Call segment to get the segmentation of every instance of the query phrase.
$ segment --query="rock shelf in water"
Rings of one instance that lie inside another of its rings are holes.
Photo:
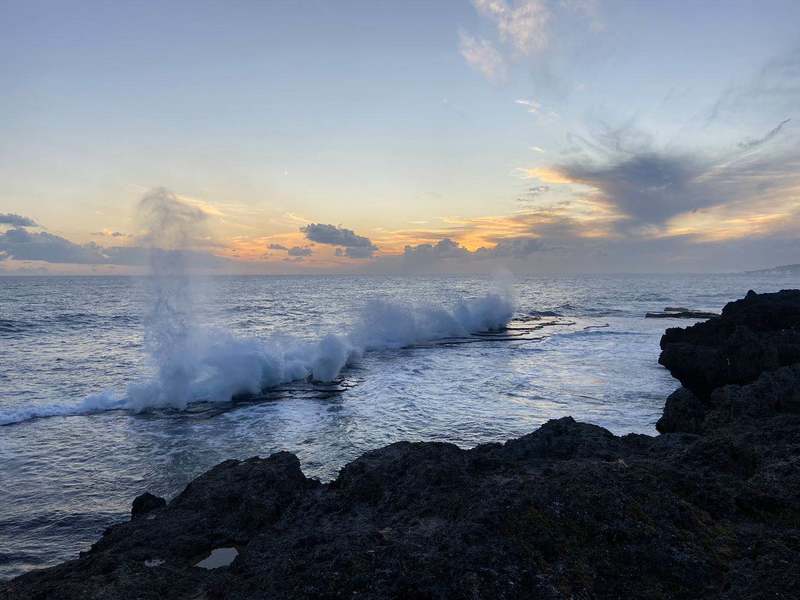
[[[685,386],[668,398],[657,437],[632,434],[619,437],[599,427],[562,417],[521,438],[464,450],[450,444],[401,442],[369,452],[344,467],[335,481],[324,484],[304,476],[297,457],[284,451],[265,458],[223,462],[193,481],[166,506],[152,495],[136,499],[132,521],[113,526],[81,558],[0,584],[2,598],[366,598],[370,599],[675,598],[795,598],[800,588],[800,290],[748,296],[726,306],[719,319],[664,333],[661,361]],[[239,552],[228,566],[208,570],[194,566],[218,548],[234,548]]]

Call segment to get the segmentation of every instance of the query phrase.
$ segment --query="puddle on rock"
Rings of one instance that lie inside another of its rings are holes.
[[[224,547],[212,550],[209,556],[196,564],[195,566],[206,569],[214,569],[229,566],[235,559],[239,553],[237,549],[233,547]]]

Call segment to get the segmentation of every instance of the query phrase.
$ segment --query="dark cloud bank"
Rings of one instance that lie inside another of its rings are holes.
[[[36,227],[37,223],[33,220],[27,217],[11,213],[0,213],[0,225],[8,225],[18,227]]]
[[[76,244],[62,237],[46,232],[30,232],[21,228],[15,228],[0,234],[0,259],[9,258],[21,261],[41,261],[57,264],[140,266],[148,265],[154,253],[179,254],[186,258],[188,263],[199,268],[219,268],[229,264],[228,260],[203,251],[187,250],[154,249],[138,246],[125,246],[103,247],[94,243]]]
[[[26,228],[38,226],[32,219],[18,215],[0,215],[0,224],[11,225],[10,229],[0,233],[0,261],[11,259],[18,261],[40,261],[54,264],[140,266],[150,265],[157,256],[180,258],[187,265],[194,268],[217,269],[232,264],[229,260],[195,248],[214,245],[205,233],[202,225],[208,216],[201,210],[180,201],[174,194],[162,188],[157,188],[147,193],[138,204],[137,221],[145,233],[136,239],[142,245],[104,247],[95,243],[77,244],[57,235],[44,231],[32,232]],[[110,237],[127,236],[115,231]]]

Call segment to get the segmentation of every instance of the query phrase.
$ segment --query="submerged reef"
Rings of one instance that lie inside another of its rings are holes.
[[[465,599],[562,598],[796,598],[800,587],[800,289],[772,294],[754,294],[726,306],[719,318],[664,333],[660,361],[684,385],[669,397],[655,437],[633,434],[619,437],[602,428],[565,418],[550,421],[529,435],[500,444],[486,444],[466,451],[445,443],[397,443],[367,453],[345,466],[334,481],[324,484],[304,476],[296,456],[283,452],[264,458],[225,461],[194,480],[168,504],[149,494],[135,500],[131,521],[113,526],[80,558],[0,584],[0,598],[271,598]],[[226,560],[205,561],[217,550]]]

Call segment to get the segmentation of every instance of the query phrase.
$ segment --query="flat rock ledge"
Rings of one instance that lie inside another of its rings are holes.
[[[135,500],[132,520],[109,528],[98,542],[77,559],[0,584],[0,598],[82,599],[179,598],[447,599],[610,598],[798,598],[800,584],[800,290],[789,290],[774,294],[754,295],[727,305],[720,318],[685,329],[669,329],[662,340],[662,361],[685,386],[668,399],[657,437],[638,435],[615,436],[605,429],[566,418],[551,421],[525,437],[464,450],[450,444],[401,442],[367,453],[343,468],[336,480],[326,484],[305,477],[295,456],[288,453],[221,463],[196,479],[166,505],[151,494]],[[229,558],[218,569],[195,566],[223,547]]]

